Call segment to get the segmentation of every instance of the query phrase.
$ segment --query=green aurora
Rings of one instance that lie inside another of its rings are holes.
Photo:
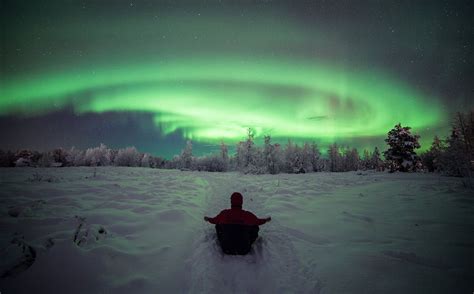
[[[191,60],[171,60],[151,62],[147,64],[132,64],[100,68],[92,74],[87,68],[77,71],[71,70],[28,77],[2,82],[0,109],[2,114],[13,112],[29,115],[41,113],[72,103],[77,113],[116,111],[140,111],[154,113],[155,123],[167,134],[180,129],[186,138],[204,142],[214,142],[221,141],[234,142],[241,139],[247,128],[254,128],[256,135],[269,134],[277,138],[292,138],[301,139],[318,138],[328,141],[340,138],[384,135],[398,120],[419,129],[431,126],[442,118],[442,111],[433,98],[425,96],[408,85],[375,72],[356,72],[349,69],[335,68],[323,63],[306,63],[293,60],[252,59],[226,58],[195,58]]]
[[[294,17],[281,8],[264,9],[225,7],[169,9],[164,5],[136,10],[139,3],[118,2],[114,12],[98,2],[93,10],[72,1],[56,18],[49,9],[39,17],[28,7],[23,18],[29,21],[26,25],[13,17],[3,20],[2,62],[0,80],[0,116],[37,117],[65,109],[72,109],[76,115],[131,112],[144,113],[153,116],[154,127],[164,136],[177,133],[196,142],[214,144],[222,141],[233,144],[244,138],[248,128],[253,128],[258,139],[267,134],[282,142],[290,138],[298,142],[315,140],[319,143],[350,142],[366,138],[382,138],[398,122],[410,126],[418,133],[428,132],[430,136],[422,137],[424,144],[432,140],[433,129],[447,126],[449,118],[445,97],[438,91],[427,91],[427,87],[388,67],[381,65],[385,52],[392,52],[395,45],[378,32],[382,27],[340,22],[339,28],[321,19],[309,22]],[[399,52],[409,52],[425,26],[413,26],[412,18],[398,28],[406,34],[396,45]]]

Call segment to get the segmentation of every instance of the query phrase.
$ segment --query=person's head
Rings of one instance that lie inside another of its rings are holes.
[[[243,197],[241,193],[237,192],[234,192],[231,196],[231,207],[237,207],[242,208],[243,201]]]

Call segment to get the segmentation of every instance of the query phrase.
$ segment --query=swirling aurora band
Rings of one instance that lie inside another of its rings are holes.
[[[156,124],[165,135],[177,130],[182,132],[184,137],[203,142],[235,142],[241,139],[249,127],[254,129],[257,135],[270,134],[275,138],[316,139],[328,141],[344,138],[384,135],[396,123],[401,122],[416,129],[426,128],[436,124],[444,115],[437,101],[404,83],[379,72],[362,72],[318,62],[298,61],[288,59],[221,57],[216,56],[187,59],[169,59],[139,63],[70,68],[60,70],[0,79],[0,115],[14,114],[31,115],[53,111],[71,105],[77,114],[121,111],[135,111],[152,113]]]

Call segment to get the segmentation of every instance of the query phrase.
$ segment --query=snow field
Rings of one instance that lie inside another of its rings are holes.
[[[364,172],[262,175],[244,175],[237,173],[214,173],[118,167],[75,167],[71,168],[34,168],[0,169],[0,291],[7,293],[205,293],[439,293],[470,292],[474,287],[473,258],[474,238],[474,199],[469,191],[463,188],[460,179],[428,174],[395,174]],[[220,210],[228,207],[230,194],[239,190],[244,196],[244,208],[261,217],[272,216],[272,221],[262,226],[252,254],[245,256],[225,256],[218,249],[213,226],[201,220],[204,215],[215,216]]]

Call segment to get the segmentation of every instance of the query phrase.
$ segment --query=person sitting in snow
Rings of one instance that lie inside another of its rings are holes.
[[[249,253],[251,246],[258,236],[259,226],[271,221],[271,217],[261,219],[257,217],[251,212],[242,209],[243,197],[240,192],[234,192],[231,196],[231,209],[222,210],[217,216],[212,218],[205,216],[204,220],[215,225],[217,236],[221,247],[224,253],[235,255],[244,255]]]

